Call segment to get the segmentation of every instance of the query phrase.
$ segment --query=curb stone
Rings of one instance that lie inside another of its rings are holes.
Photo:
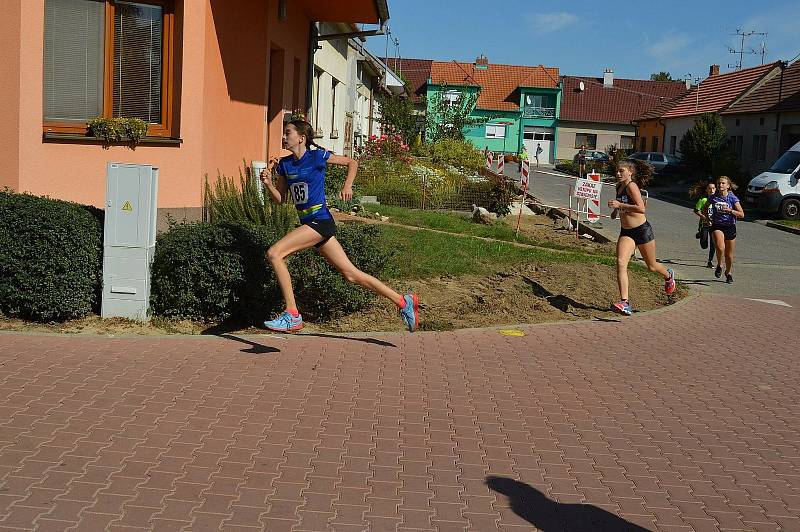
[[[800,234],[800,228],[790,226],[771,221],[767,221],[765,225],[768,227],[774,228],[783,231],[796,234]]]

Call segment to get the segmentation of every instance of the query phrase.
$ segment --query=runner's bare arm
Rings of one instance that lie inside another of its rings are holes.
[[[287,187],[288,187],[285,177],[278,174],[277,179],[277,188],[273,183],[273,175],[272,171],[276,165],[271,161],[270,167],[261,171],[259,177],[261,181],[267,188],[274,203],[280,204],[286,196]]]
[[[743,219],[745,215],[742,208],[741,203],[737,201],[734,205],[734,208],[729,211],[735,218],[739,219]]]
[[[358,162],[355,160],[349,157],[339,155],[331,154],[328,160],[329,163],[338,165],[347,166],[348,172],[344,184],[340,193],[340,198],[344,201],[348,201],[352,199],[353,192],[352,187],[358,168]]]

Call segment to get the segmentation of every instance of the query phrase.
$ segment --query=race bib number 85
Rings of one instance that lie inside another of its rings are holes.
[[[308,200],[308,184],[304,182],[300,182],[298,183],[294,183],[289,186],[289,193],[291,201],[296,205],[306,203]]]

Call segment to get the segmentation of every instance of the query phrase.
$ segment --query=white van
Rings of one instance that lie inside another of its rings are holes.
[[[771,213],[779,213],[782,218],[789,220],[800,220],[800,186],[797,182],[800,178],[800,141],[782,155],[773,165],[770,169],[753,178],[748,184],[743,207]]]

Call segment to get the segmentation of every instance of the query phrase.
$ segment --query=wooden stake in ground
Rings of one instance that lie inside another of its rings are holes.
[[[518,236],[521,219],[522,210],[524,205],[524,201],[527,196],[528,189],[529,185],[529,161],[527,160],[523,160],[521,170],[521,176],[520,185],[523,191],[520,203],[515,235]]]

